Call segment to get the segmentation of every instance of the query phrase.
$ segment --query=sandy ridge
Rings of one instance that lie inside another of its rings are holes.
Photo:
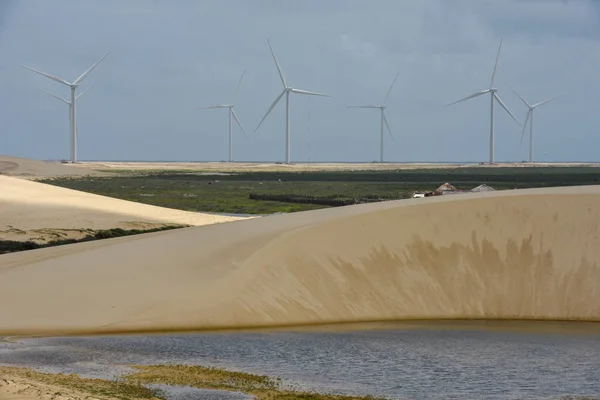
[[[128,229],[146,229],[170,225],[188,225],[193,226],[234,221],[243,218],[237,217],[191,212],[149,205],[82,192],[14,177],[0,176],[0,237],[10,240],[34,240],[40,242],[54,239],[81,238],[92,230],[119,228]]]
[[[154,330],[225,328],[422,318],[512,318],[600,320],[600,248],[598,226],[600,219],[600,186],[502,191],[395,201],[305,212],[165,232],[152,236],[78,244],[77,251],[46,249],[0,256],[0,266],[10,264],[12,268],[0,269],[0,302],[7,304],[22,298],[18,306],[3,310],[0,316],[0,333],[115,332]]]

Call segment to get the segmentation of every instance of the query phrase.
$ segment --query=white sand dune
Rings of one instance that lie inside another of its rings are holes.
[[[111,174],[96,171],[85,166],[74,164],[64,164],[54,161],[42,161],[16,157],[0,155],[0,174],[6,175],[17,176],[23,178],[44,178],[55,177],[78,176],[106,176]]]
[[[184,211],[142,204],[78,191],[18,178],[0,175],[0,238],[11,240],[33,240],[43,242],[54,239],[81,238],[90,230],[119,228],[126,229],[144,229],[169,225],[189,225],[196,226],[237,220],[242,218]]]
[[[36,334],[99,333],[261,327],[354,321],[455,318],[600,320],[600,186],[500,191],[378,203],[266,217],[228,223],[9,254],[0,256],[0,334]]]

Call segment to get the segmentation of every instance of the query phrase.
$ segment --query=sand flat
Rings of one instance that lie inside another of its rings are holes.
[[[93,162],[83,162],[73,165],[73,169],[81,168],[85,170],[112,171],[116,172],[127,171],[135,172],[154,171],[194,171],[230,173],[239,172],[283,172],[324,171],[338,172],[349,171],[372,171],[395,170],[428,169],[445,169],[467,167],[487,168],[520,167],[524,168],[550,166],[563,167],[600,167],[599,163],[536,163],[532,164],[526,163],[498,163],[490,165],[486,164],[460,163],[372,163],[303,163],[291,164],[251,162],[129,162],[103,161],[95,161]]]
[[[19,334],[111,333],[168,330],[236,328],[386,320],[455,318],[600,320],[600,237],[597,232],[600,219],[600,186],[571,187],[499,191],[384,202],[266,217],[126,238],[0,255],[0,304],[11,304],[0,309],[0,334]]]
[[[225,216],[185,211],[149,205],[87,193],[19,178],[0,175],[0,237],[9,240],[34,240],[42,242],[53,239],[78,238],[82,237],[90,230],[119,228],[128,229],[146,229],[168,225],[186,225],[197,226],[238,220],[242,217]]]

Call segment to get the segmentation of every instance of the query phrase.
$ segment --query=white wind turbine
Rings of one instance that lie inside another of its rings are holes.
[[[246,70],[244,70],[239,81],[238,85],[235,90],[232,101],[231,103],[219,105],[197,108],[200,109],[229,108],[229,162],[232,162],[232,117],[236,121],[238,125],[241,129],[245,136],[248,137],[238,118],[234,110],[234,103],[239,89],[243,78]]]
[[[69,105],[69,118],[72,114],[72,102],[54,94],[49,92],[42,89],[38,89],[46,94],[53,97]],[[95,83],[76,96],[75,100],[77,100],[82,97],[82,96],[96,85]],[[75,120],[75,135],[78,140],[78,129],[77,120]]]
[[[288,165],[290,162],[290,105],[289,101],[290,93],[330,97],[324,94],[302,90],[296,89],[288,86],[270,43],[271,42],[267,39],[270,49],[283,85],[283,91],[278,96],[272,104],[254,131],[256,132],[262,123],[284,95],[286,96],[286,150],[285,161]]]
[[[529,162],[532,163],[533,161],[533,111],[538,107],[560,97],[560,95],[543,101],[535,104],[531,105],[518,93],[511,87],[509,86],[511,89],[520,99],[528,108],[527,116],[523,125],[523,128],[521,140],[521,146],[522,144],[527,124],[529,122],[530,126],[529,145]]]
[[[500,52],[502,44],[502,40],[501,38],[497,54],[496,60],[489,88],[475,93],[464,98],[449,104],[446,107],[472,98],[489,93],[490,93],[491,102],[490,109],[490,130],[489,157],[490,163],[494,163],[494,101],[497,101],[504,110],[508,112],[513,119],[520,127],[520,124],[508,108],[500,98],[497,93],[497,88],[493,87]]]
[[[380,162],[383,163],[384,161],[384,125],[386,126],[389,133],[391,139],[394,141],[386,116],[385,117],[386,102],[397,79],[400,73],[398,72],[389,89],[384,98],[382,105],[374,105],[352,106],[347,106],[350,108],[369,108],[380,109],[381,118],[380,125]]]
[[[70,87],[71,91],[70,112],[70,139],[71,143],[70,154],[70,161],[73,163],[77,162],[77,147],[76,124],[76,103],[77,97],[75,92],[79,84],[102,60],[107,57],[110,53],[106,53],[102,58],[97,61],[74,81],[71,83],[65,80],[29,67],[21,65],[24,68],[39,74],[60,83]]]

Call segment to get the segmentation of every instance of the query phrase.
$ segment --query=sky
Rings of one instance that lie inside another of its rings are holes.
[[[599,161],[600,117],[597,94],[600,90],[600,2],[595,0],[296,0],[187,0],[169,1],[147,0],[0,0],[0,154],[39,159],[69,158],[68,106],[38,90],[46,90],[67,98],[69,88],[20,67],[26,65],[72,81],[107,52],[111,54],[79,84],[78,93],[94,83],[94,87],[78,100],[79,160],[220,161],[228,158],[228,117],[226,109],[200,110],[196,108],[230,102],[243,70],[247,70],[234,106],[249,138],[233,125],[233,156],[236,161],[283,161],[285,156],[285,101],[281,101],[256,132],[256,126],[283,88],[266,40],[270,41],[290,87],[324,93],[330,98],[291,94],[291,161],[371,162],[380,158],[380,110],[347,108],[354,104],[380,104],[398,71],[399,75],[387,102],[386,114],[395,140],[385,133],[385,160],[399,162],[487,162],[489,155],[489,96],[481,96],[449,107],[445,105],[480,90],[488,89],[499,43],[503,39],[495,83],[498,93],[522,125],[528,109],[511,90],[512,86],[532,104],[560,94],[560,98],[536,109],[534,123],[534,158],[538,161]],[[495,109],[495,161],[520,161],[528,159],[528,139],[521,141],[522,128],[498,105]]]

